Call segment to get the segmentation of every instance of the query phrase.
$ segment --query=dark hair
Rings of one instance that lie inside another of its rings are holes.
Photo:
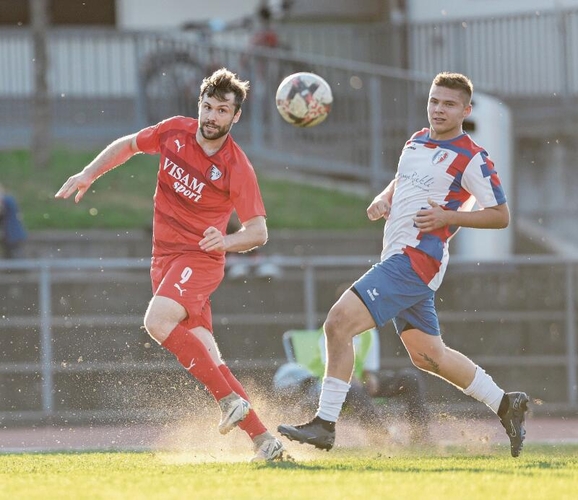
[[[226,94],[233,93],[235,97],[235,112],[238,112],[246,98],[249,88],[249,82],[240,80],[233,72],[223,67],[217,70],[211,75],[205,78],[200,87],[199,104],[202,100],[203,96],[214,97],[222,101],[226,101]]]
[[[443,87],[455,90],[460,90],[467,95],[467,105],[470,102],[473,94],[473,85],[470,79],[466,76],[460,73],[440,72],[433,80],[432,85]]]

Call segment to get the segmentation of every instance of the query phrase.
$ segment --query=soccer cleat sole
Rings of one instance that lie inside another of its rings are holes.
[[[280,434],[290,440],[298,442],[301,444],[308,444],[313,446],[318,449],[329,451],[333,448],[333,442],[327,442],[323,443],[315,442],[315,438],[313,438],[301,435],[295,435],[291,433],[297,430],[292,427],[288,426],[280,425],[277,429]]]

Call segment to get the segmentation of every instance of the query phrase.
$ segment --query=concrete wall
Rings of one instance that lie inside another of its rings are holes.
[[[117,27],[125,29],[163,29],[179,26],[185,22],[195,20],[199,21],[217,18],[226,21],[249,15],[256,11],[260,0],[213,0],[209,2],[198,0],[164,0],[160,2],[153,0],[117,0]]]
[[[462,0],[407,0],[407,11],[408,19],[412,22],[425,22],[437,20],[449,20],[467,17],[482,17],[490,15],[501,15],[523,13],[532,11],[551,10],[558,8],[573,8],[578,7],[578,0]]]
[[[50,308],[41,305],[42,287],[38,286],[39,274],[31,270],[0,271],[0,350],[4,357],[0,379],[0,416],[3,422],[42,418],[42,381],[35,366],[42,362],[44,310],[52,317],[50,333],[50,356],[53,361],[53,409],[71,422],[89,418],[100,424],[120,413],[134,421],[151,420],[156,409],[164,407],[163,396],[168,392],[157,381],[171,379],[171,387],[179,386],[184,373],[171,355],[151,341],[141,326],[143,315],[151,295],[147,260],[144,255],[141,267],[117,268],[100,263],[94,268],[78,268],[78,262],[63,260],[66,267],[52,272]],[[576,325],[567,325],[568,303],[575,303],[575,296],[566,296],[568,273],[564,263],[532,264],[528,258],[524,263],[468,265],[453,259],[446,280],[436,295],[444,338],[447,344],[468,355],[491,373],[495,381],[507,390],[524,389],[536,399],[544,401],[543,411],[553,412],[555,407],[570,411],[570,388],[575,387],[566,370],[568,339]],[[304,326],[304,310],[314,302],[319,326],[333,303],[337,287],[360,276],[369,266],[360,262],[354,266],[316,269],[316,293],[306,302],[303,268],[286,268],[282,279],[267,280],[254,276],[241,280],[226,279],[212,298],[215,332],[223,355],[235,372],[251,380],[252,384],[270,390],[273,372],[285,359],[282,344],[283,331]],[[130,234],[89,231],[69,236],[52,234],[47,242],[48,257],[57,249],[59,255],[105,256],[116,246],[119,256],[146,254],[151,241],[145,232]],[[362,250],[353,234],[274,234],[270,241],[290,255],[344,251],[348,242],[351,254],[378,254],[369,247],[379,244],[380,238],[366,234]],[[409,359],[390,323],[381,330],[381,357],[384,370],[409,366]],[[486,409],[435,377],[426,377],[428,400],[440,405],[469,404],[475,412]],[[575,265],[570,274],[576,276]]]
[[[181,26],[182,22],[190,21],[213,20],[230,21],[254,14],[261,3],[260,0],[214,0],[210,2],[198,0],[165,0],[161,2],[154,0],[117,0],[117,27],[127,29],[163,29]],[[387,1],[381,0],[310,0],[295,3],[291,11],[291,20],[302,21],[327,20],[354,21],[378,21],[384,19],[384,13],[387,7]],[[269,5],[275,12],[279,11],[280,0],[269,0]]]

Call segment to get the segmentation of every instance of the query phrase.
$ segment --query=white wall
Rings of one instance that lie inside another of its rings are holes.
[[[177,27],[186,22],[194,20],[199,21],[213,19],[228,21],[252,14],[258,9],[259,0],[156,0],[117,0],[117,27],[127,29],[165,29],[171,27]]]
[[[551,10],[557,8],[573,8],[578,7],[578,0],[407,0],[408,19],[412,22],[452,19],[467,17],[481,17],[493,15],[529,12],[543,10]]]
[[[379,21],[383,19],[386,11],[387,4],[387,0],[299,0],[294,3],[291,11],[291,15],[294,19],[306,21],[309,20],[339,20],[340,22],[375,21]]]
[[[260,0],[117,0],[116,6],[117,24],[118,28],[133,29],[163,29],[180,26],[184,22],[193,20],[197,21],[215,19],[226,21],[233,20],[256,13],[260,4]],[[294,4],[291,12],[292,18],[300,21],[317,20],[363,21],[373,20],[378,21],[384,18],[387,0],[297,0]],[[271,7],[278,11],[280,7],[281,0],[268,0]]]
[[[212,19],[231,20],[256,12],[260,0],[117,0],[117,24],[119,28],[136,29],[150,29],[176,27],[187,21]],[[474,17],[535,11],[578,7],[578,0],[407,0],[408,19],[413,22],[461,18],[465,16]],[[383,16],[387,8],[388,0],[300,0],[295,3],[294,12],[295,18],[302,19],[313,18],[318,19],[324,17],[356,20],[372,18],[378,19]],[[280,0],[269,0],[274,7]]]

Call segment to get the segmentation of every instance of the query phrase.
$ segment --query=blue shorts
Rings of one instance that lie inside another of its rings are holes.
[[[375,265],[354,283],[352,287],[364,303],[378,326],[383,326],[387,321],[392,320],[399,336],[408,325],[432,335],[441,335],[439,323],[434,300],[435,293],[420,278],[412,268],[408,257],[404,254],[397,254]]]

